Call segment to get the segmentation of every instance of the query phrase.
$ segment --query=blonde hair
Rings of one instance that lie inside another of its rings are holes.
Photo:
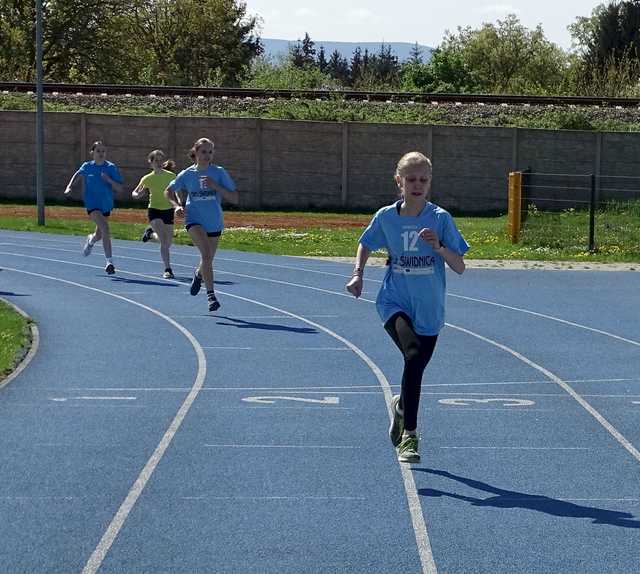
[[[399,161],[396,168],[396,176],[402,177],[409,171],[415,168],[426,168],[430,174],[432,171],[432,164],[429,158],[420,152],[416,151],[412,151],[402,156]]]

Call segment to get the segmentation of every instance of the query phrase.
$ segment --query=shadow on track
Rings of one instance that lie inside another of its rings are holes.
[[[284,331],[302,334],[317,334],[317,330],[312,328],[304,327],[292,327],[284,325],[254,322],[248,321],[227,316],[217,315],[211,318],[224,319],[228,321],[232,321],[232,323],[224,322],[218,322],[217,325],[231,326],[239,328],[278,331]]]
[[[640,529],[640,521],[634,519],[634,515],[630,513],[579,505],[569,502],[540,495],[532,495],[520,492],[501,489],[477,480],[455,475],[447,471],[425,468],[414,468],[413,470],[451,479],[475,489],[495,495],[487,498],[482,498],[464,495],[428,488],[419,489],[418,493],[423,496],[434,497],[445,496],[470,503],[475,506],[481,506],[501,508],[521,508],[541,512],[555,516],[573,518],[590,518],[593,524],[606,524],[619,527]]]
[[[118,276],[115,276],[110,278],[113,282],[131,284],[153,286],[172,287],[174,288],[179,286],[177,285],[166,282],[152,281],[148,280],[130,279]]]

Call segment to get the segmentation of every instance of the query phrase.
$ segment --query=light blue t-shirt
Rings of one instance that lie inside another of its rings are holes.
[[[104,213],[112,212],[113,206],[113,194],[111,185],[102,179],[101,174],[104,172],[117,183],[123,183],[123,179],[117,167],[114,163],[105,160],[101,165],[97,165],[94,160],[82,163],[78,171],[84,176],[84,202],[87,210],[91,210],[98,209]]]
[[[442,244],[460,255],[464,255],[469,247],[457,228],[450,214],[445,210],[429,202],[418,216],[405,216],[398,213],[399,202],[379,209],[360,238],[360,243],[371,251],[386,248],[390,258],[390,263],[376,300],[376,307],[384,324],[397,312],[405,312],[411,319],[416,333],[423,335],[437,335],[444,325],[446,280],[444,259],[433,250],[418,234],[421,229],[428,228],[435,230]]]
[[[199,171],[195,164],[179,173],[169,186],[173,192],[183,190],[187,192],[185,223],[187,225],[199,224],[208,232],[222,231],[224,226],[221,205],[221,199],[216,191],[206,187],[203,178],[208,176],[221,186],[230,191],[235,191],[235,183],[223,167],[211,165],[205,170]]]

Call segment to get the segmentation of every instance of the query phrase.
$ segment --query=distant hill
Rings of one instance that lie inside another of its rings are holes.
[[[366,48],[370,54],[375,54],[379,53],[382,42],[348,42],[314,41],[314,48],[318,51],[323,45],[327,59],[334,50],[338,50],[343,57],[350,60],[353,53],[359,45],[363,54]],[[275,59],[279,56],[288,54],[290,44],[294,46],[298,40],[291,40],[260,38],[265,50],[265,56]],[[385,46],[390,46],[393,52],[401,62],[409,59],[411,51],[416,43],[402,42],[385,42]],[[422,58],[425,63],[430,60],[433,48],[419,44],[419,47],[422,51]]]

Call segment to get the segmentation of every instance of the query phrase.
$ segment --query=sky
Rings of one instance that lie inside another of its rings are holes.
[[[526,27],[531,29],[541,24],[547,39],[567,50],[571,48],[571,37],[566,27],[575,21],[578,16],[589,16],[596,6],[609,0],[475,0],[407,0],[403,1],[383,0],[244,0],[247,7],[247,14],[261,17],[261,37],[293,40],[302,39],[306,31],[314,41],[364,42],[407,42],[436,47],[442,42],[446,29],[454,33],[459,26],[477,28],[486,22],[495,22],[511,13],[515,14]]]

